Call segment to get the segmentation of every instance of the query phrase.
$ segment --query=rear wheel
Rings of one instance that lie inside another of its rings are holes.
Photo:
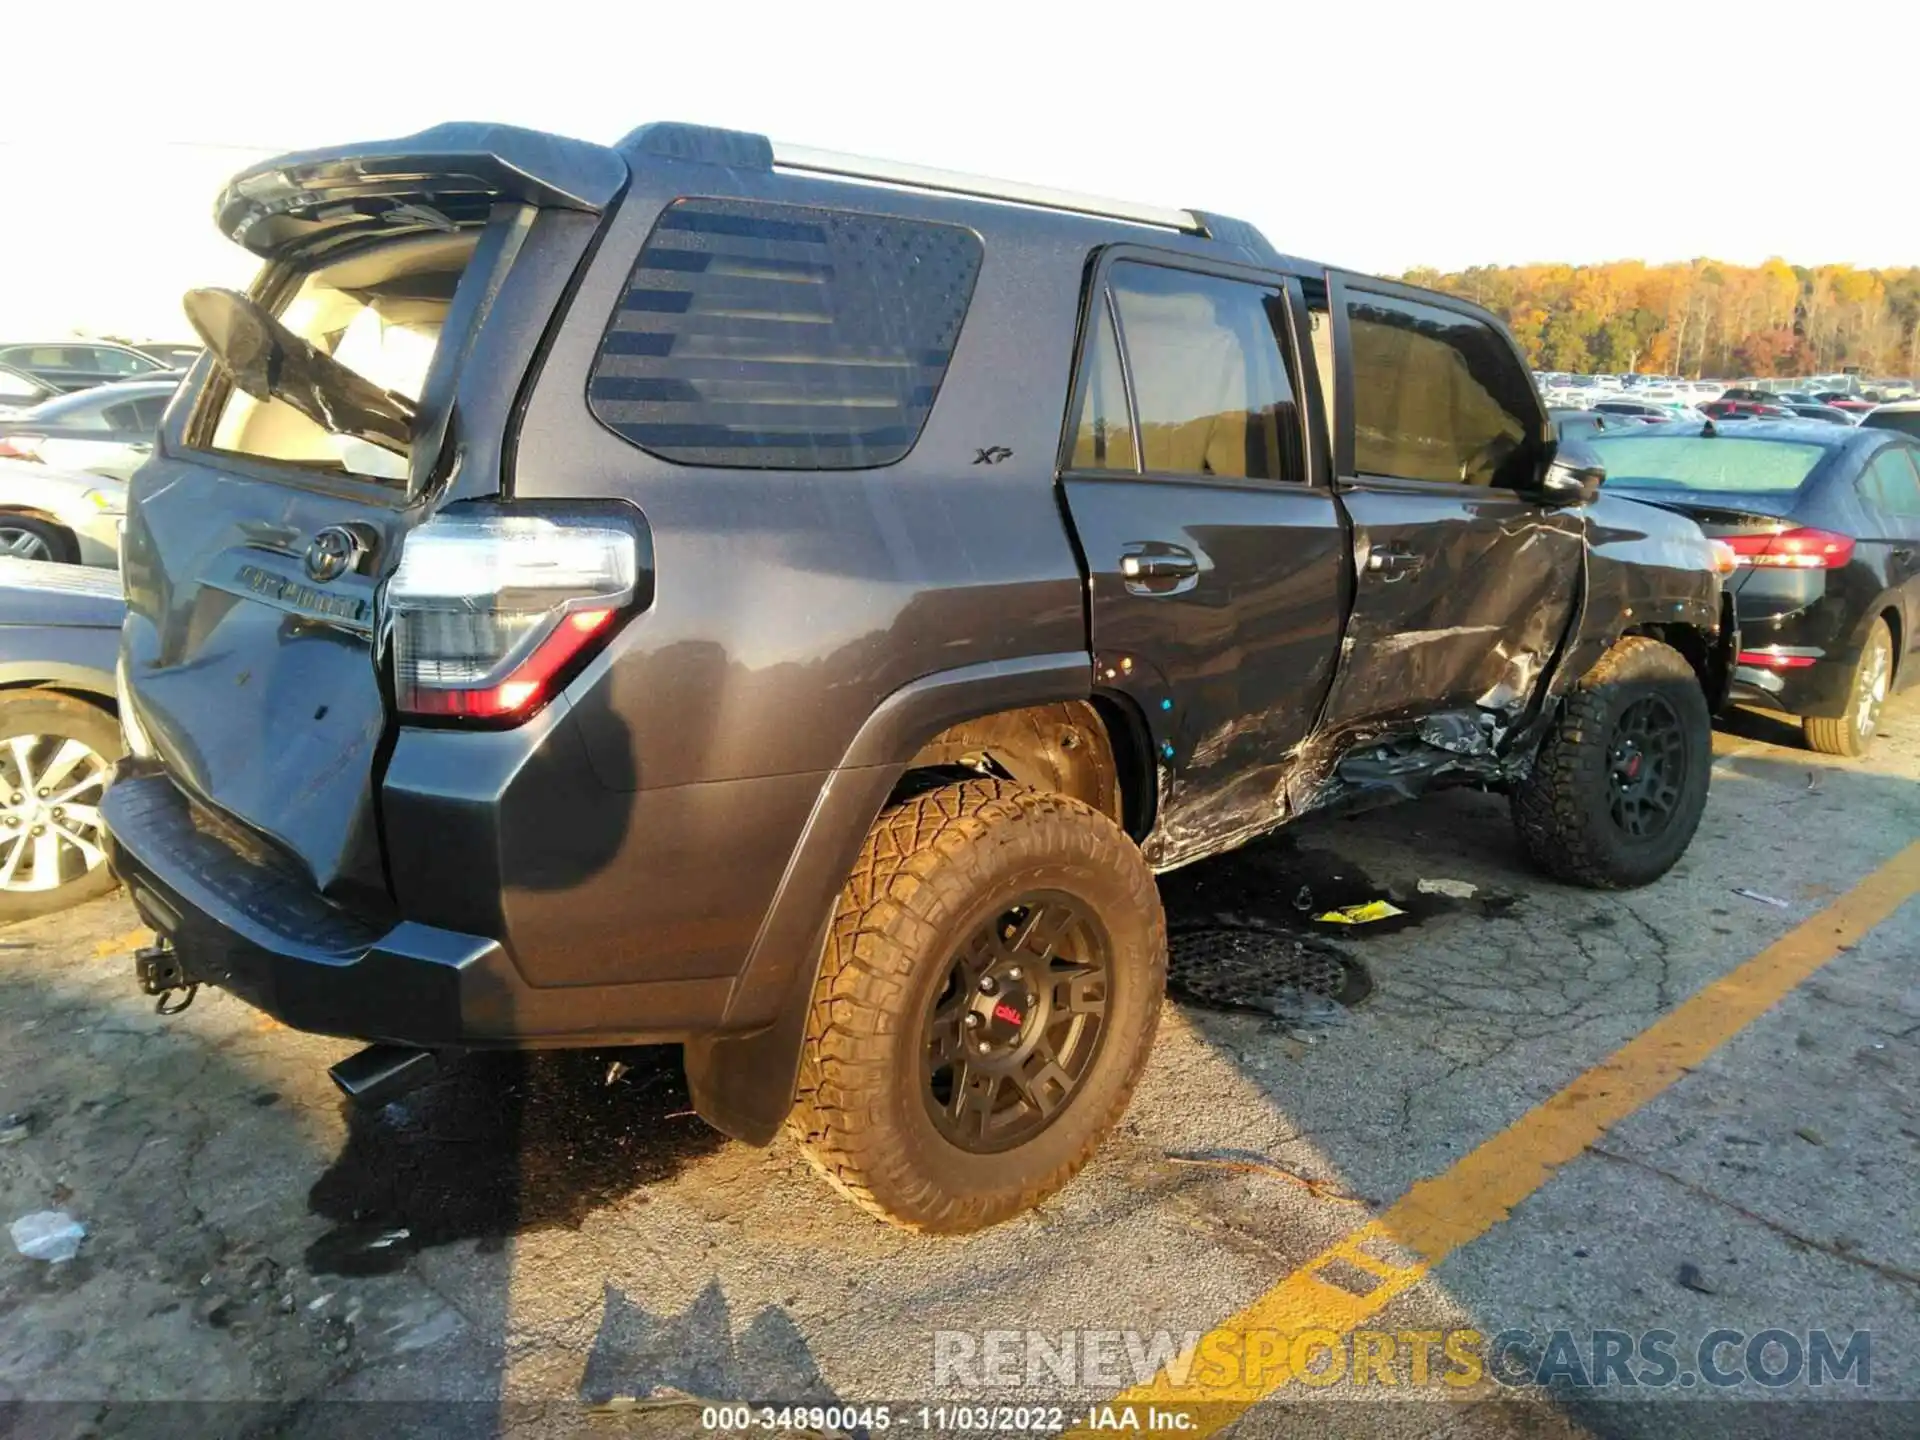
[[[1151,872],[1136,846],[1109,818],[1076,800],[993,781],[971,781],[928,792],[886,812],[876,824],[841,899],[812,1003],[791,1130],[822,1174],[855,1202],[889,1222],[923,1231],[964,1233],[1011,1218],[1066,1185],[1121,1116],[1149,1052],[1165,983],[1166,927]]]
[[[1699,680],[1683,656],[1657,639],[1635,636],[1622,639],[1581,680],[1565,699],[1558,721],[1541,746],[1529,776],[1512,794],[1513,817],[1520,845],[1533,863],[1556,878],[1595,888],[1643,886],[1665,873],[1686,849],[1704,812],[1711,760],[1711,719]]]
[[[105,863],[104,840],[98,809],[113,763],[125,750],[114,718],[80,699],[45,691],[16,691],[0,694],[0,924],[54,911],[107,892],[115,882]]]
[[[77,563],[79,556],[78,545],[73,535],[62,526],[31,516],[16,514],[0,514],[0,556],[23,559],[64,563]]]
[[[1803,733],[1808,746],[1818,752],[1851,758],[1863,757],[1872,744],[1893,674],[1893,644],[1891,631],[1884,618],[1876,618],[1869,630],[1850,683],[1847,709],[1841,716],[1830,718],[1808,717],[1803,720]]]

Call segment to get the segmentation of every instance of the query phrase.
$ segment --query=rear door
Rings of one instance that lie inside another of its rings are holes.
[[[1283,276],[1124,248],[1107,253],[1091,291],[1061,484],[1091,579],[1091,625],[1099,688],[1128,699],[1145,722],[1162,774],[1159,821],[1145,848],[1164,869],[1283,819],[1289,755],[1310,729],[1333,672],[1347,575],[1345,527],[1324,483],[1324,445],[1310,350],[1297,331],[1299,288]]]
[[[1445,709],[1511,710],[1524,703],[1568,627],[1583,583],[1585,522],[1581,510],[1543,506],[1521,492],[1538,475],[1550,424],[1511,339],[1479,312],[1406,287],[1336,275],[1331,278],[1332,325],[1338,359],[1335,437],[1336,488],[1353,525],[1357,588],[1346,633],[1345,655],[1323,723],[1331,730]]]
[[[254,829],[306,868],[317,887],[346,899],[383,889],[372,796],[387,717],[375,641],[375,589],[396,563],[404,535],[446,500],[498,493],[511,406],[536,344],[597,226],[596,210],[624,184],[625,162],[602,148],[581,146],[585,164],[570,165],[565,143],[542,137],[514,160],[514,133],[491,127],[442,127],[449,152],[324,152],[280,161],[235,183],[218,210],[224,229],[268,259],[253,295],[301,338],[418,407],[408,442],[385,448],[334,433],[284,401],[241,393],[203,360],[132,488],[122,557],[129,611],[123,636],[124,704],[177,784],[206,804]],[[446,464],[449,432],[458,440],[458,465]]]

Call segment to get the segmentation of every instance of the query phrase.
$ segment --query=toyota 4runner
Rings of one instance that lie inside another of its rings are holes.
[[[1728,643],[1715,550],[1688,519],[1600,492],[1598,470],[1555,434],[1513,341],[1489,314],[1458,299],[1282,256],[1246,223],[788,147],[752,134],[664,124],[607,147],[501,127],[451,124],[400,140],[291,155],[241,173],[217,202],[220,229],[265,261],[251,292],[194,291],[187,310],[207,343],[134,484],[125,535],[121,709],[132,751],[104,800],[112,864],[160,941],[137,956],[141,983],[167,1005],[216,984],[294,1027],[376,1042],[334,1072],[349,1093],[389,1094],[438,1049],[681,1042],[698,1112],[730,1136],[766,1144],[786,1125],[829,1180],[872,1212],[917,1229],[963,1231],[1006,1218],[1063,1186],[1123,1112],[1155,1034],[1168,945],[1154,878],[1320,809],[1464,783],[1508,792],[1522,851],[1553,877],[1603,888],[1653,881],[1686,849],[1708,792],[1710,708],[1726,687]]]

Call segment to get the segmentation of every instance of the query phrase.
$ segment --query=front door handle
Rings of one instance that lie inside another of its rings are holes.
[[[1125,546],[1119,561],[1119,570],[1126,589],[1132,594],[1160,596],[1182,593],[1197,584],[1200,568],[1198,558],[1185,547],[1164,542],[1134,542]]]
[[[1402,546],[1383,546],[1377,545],[1369,548],[1367,570],[1389,583],[1405,578],[1424,566],[1425,558],[1416,552]]]

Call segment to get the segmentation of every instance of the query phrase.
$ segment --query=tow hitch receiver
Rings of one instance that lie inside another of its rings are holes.
[[[138,949],[134,955],[137,981],[143,993],[157,997],[156,1012],[163,1015],[177,1015],[192,1005],[199,985],[188,980],[178,955],[170,943],[163,942]],[[177,992],[185,992],[177,1001],[171,998]]]

